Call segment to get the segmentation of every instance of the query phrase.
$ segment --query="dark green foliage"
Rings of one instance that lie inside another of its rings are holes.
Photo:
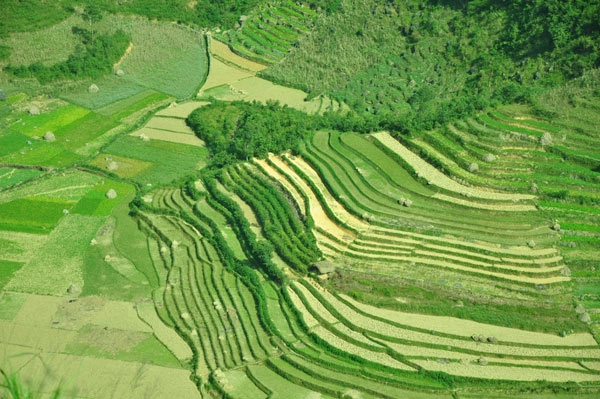
[[[319,19],[313,32],[282,62],[262,72],[265,77],[307,91],[310,97],[327,94],[349,105],[363,121],[358,130],[386,129],[403,132],[426,130],[472,114],[476,111],[501,103],[528,102],[533,94],[541,88],[558,84],[600,64],[599,1],[577,1],[573,2],[530,0],[496,2],[492,1],[390,1],[383,3],[373,0],[358,1],[342,0],[343,15],[335,13]]]
[[[77,46],[74,53],[65,61],[49,66],[37,62],[27,66],[8,66],[3,70],[21,78],[34,77],[42,84],[64,79],[96,78],[111,73],[113,65],[121,58],[130,43],[130,39],[121,29],[112,35],[102,35],[95,38],[93,32],[77,28],[73,32],[82,37],[82,44]]]
[[[68,17],[70,13],[64,6],[65,1],[19,0],[3,0],[1,5],[0,20],[0,37],[5,36],[13,32],[32,31],[53,25]]]
[[[0,61],[8,59],[10,55],[10,47],[2,45],[0,45]]]
[[[212,156],[211,165],[218,167],[231,163],[235,160],[247,160],[254,157],[264,158],[270,152],[279,153],[289,149],[296,149],[302,141],[310,136],[314,123],[312,118],[301,112],[275,102],[264,105],[257,103],[234,102],[230,103],[217,102],[200,108],[190,114],[187,120],[188,125],[193,129],[200,138],[206,142]]]

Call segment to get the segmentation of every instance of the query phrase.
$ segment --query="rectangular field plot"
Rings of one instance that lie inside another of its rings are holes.
[[[265,366],[252,365],[247,367],[248,372],[252,377],[252,379],[257,381],[273,393],[268,398],[279,399],[305,399],[313,397],[318,398],[322,398],[321,394],[292,383]]]
[[[22,263],[27,262],[48,239],[48,235],[25,233],[10,231],[0,230],[0,258],[4,260]]]
[[[145,86],[131,82],[125,82],[115,75],[110,75],[99,79],[95,83],[100,90],[96,93],[89,93],[88,88],[91,82],[85,81],[66,94],[62,95],[61,98],[78,105],[89,109],[94,110],[101,108],[136,95],[146,90]]]
[[[119,176],[119,177],[128,178],[136,176],[140,174],[147,169],[153,167],[152,163],[113,154],[106,154],[100,154],[89,162],[92,165],[111,172]]]
[[[67,294],[67,290],[72,283],[83,287],[83,276],[81,268],[83,261],[83,254],[94,236],[104,221],[103,217],[75,215],[71,214],[66,217],[50,235],[48,240],[37,252],[30,261],[19,270],[7,285],[7,290],[61,296]]]
[[[38,176],[44,172],[34,169],[22,169],[4,168],[0,168],[0,189],[13,185],[20,182],[25,181]]]
[[[76,149],[95,139],[104,133],[117,126],[119,124],[111,119],[96,113],[89,112],[85,116],[59,128],[54,131],[57,139],[57,144],[69,149]]]
[[[64,215],[63,211],[72,209],[73,203],[58,199],[42,198],[36,197],[18,199],[10,202],[0,204],[0,229],[33,233],[49,233]]]
[[[31,137],[36,136],[42,137],[47,131],[54,131],[75,121],[83,117],[89,113],[89,110],[70,104],[54,110],[48,113],[43,113],[39,115],[31,115],[27,114],[23,115],[19,122],[17,122],[10,126],[11,130],[18,132]]]
[[[194,135],[189,133],[179,133],[165,130],[161,130],[152,128],[145,127],[141,129],[136,131],[131,134],[132,137],[138,137],[146,139],[154,140],[158,140],[175,143],[195,146],[200,147],[204,147],[205,143]]]
[[[106,179],[104,183],[95,186],[73,207],[72,212],[84,215],[109,216],[113,208],[123,199],[134,193],[134,189],[131,185],[110,179]],[[107,197],[107,192],[112,189],[117,193],[117,198],[111,199]]]
[[[106,148],[107,154],[131,158],[147,164],[152,164],[152,166],[135,175],[135,180],[144,184],[159,184],[171,182],[173,180],[194,172],[203,167],[206,163],[206,159],[208,152],[206,148],[186,145],[156,140],[144,141],[138,138],[127,136],[121,138]]]
[[[120,120],[132,114],[142,110],[153,103],[167,99],[169,97],[163,93],[159,93],[153,90],[146,90],[132,96],[110,104],[96,110],[96,112],[102,115],[109,116],[115,120]]]
[[[267,394],[259,389],[247,376],[242,370],[231,370],[224,373],[224,378],[223,385],[228,387],[227,391],[234,397],[238,397],[248,399],[267,399]]]
[[[145,127],[155,129],[188,134],[193,135],[194,133],[191,129],[186,123],[183,119],[167,117],[161,117],[155,116],[147,123]]]
[[[89,356],[84,356],[49,353],[32,353],[30,349],[5,343],[0,346],[0,363],[6,364],[10,361],[13,368],[20,370],[21,376],[24,380],[43,381],[45,392],[52,391],[61,385],[61,397],[126,398],[130,399],[173,398],[201,398],[200,393],[189,377],[191,371],[178,368],[164,367],[146,363],[96,358]],[[52,373],[47,372],[52,369]]]
[[[79,160],[80,156],[68,150],[61,148],[53,143],[50,143],[40,140],[33,141],[31,146],[18,152],[14,152],[3,157],[0,157],[0,162],[7,163],[14,163],[26,165],[37,165],[53,167],[61,167],[68,166]]]
[[[12,131],[12,132],[0,133],[0,159],[8,155],[19,151],[27,146],[28,137],[20,133]]]

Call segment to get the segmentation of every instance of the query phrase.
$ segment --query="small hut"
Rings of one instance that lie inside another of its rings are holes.
[[[329,274],[334,272],[336,267],[337,266],[333,263],[328,261],[320,261],[313,263],[312,268],[316,269],[317,272],[321,275]]]

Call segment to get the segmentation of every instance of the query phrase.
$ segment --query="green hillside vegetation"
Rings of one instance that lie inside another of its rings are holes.
[[[536,89],[558,84],[582,74],[584,70],[599,66],[597,44],[599,28],[596,16],[600,11],[596,2],[560,2],[524,1],[503,3],[482,1],[474,2],[379,2],[367,0],[348,0],[341,3],[342,12],[330,14],[318,20],[312,34],[304,38],[284,61],[265,71],[262,75],[279,82],[303,89],[311,96],[326,94],[346,103],[363,118],[375,120],[379,126],[408,131],[431,128],[494,104],[526,101]]]

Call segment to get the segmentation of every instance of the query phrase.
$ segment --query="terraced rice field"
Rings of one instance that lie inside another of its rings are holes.
[[[310,32],[315,21],[319,16],[317,12],[297,2],[287,1],[280,1],[258,9],[241,22],[239,28],[222,33],[215,34],[219,39],[228,44],[235,53],[252,60],[268,65],[281,61],[293,47],[299,38]]]
[[[328,110],[339,110],[342,105],[326,97],[313,98],[307,102],[307,94],[299,90],[282,86],[256,76],[263,67],[239,56],[233,52],[225,45],[217,40],[210,40],[211,65],[205,82],[198,94],[199,98],[208,98],[212,97],[219,100],[228,101],[242,100],[247,101],[257,101],[263,103],[270,101],[279,101],[280,104],[292,107],[308,113],[322,113]]]

